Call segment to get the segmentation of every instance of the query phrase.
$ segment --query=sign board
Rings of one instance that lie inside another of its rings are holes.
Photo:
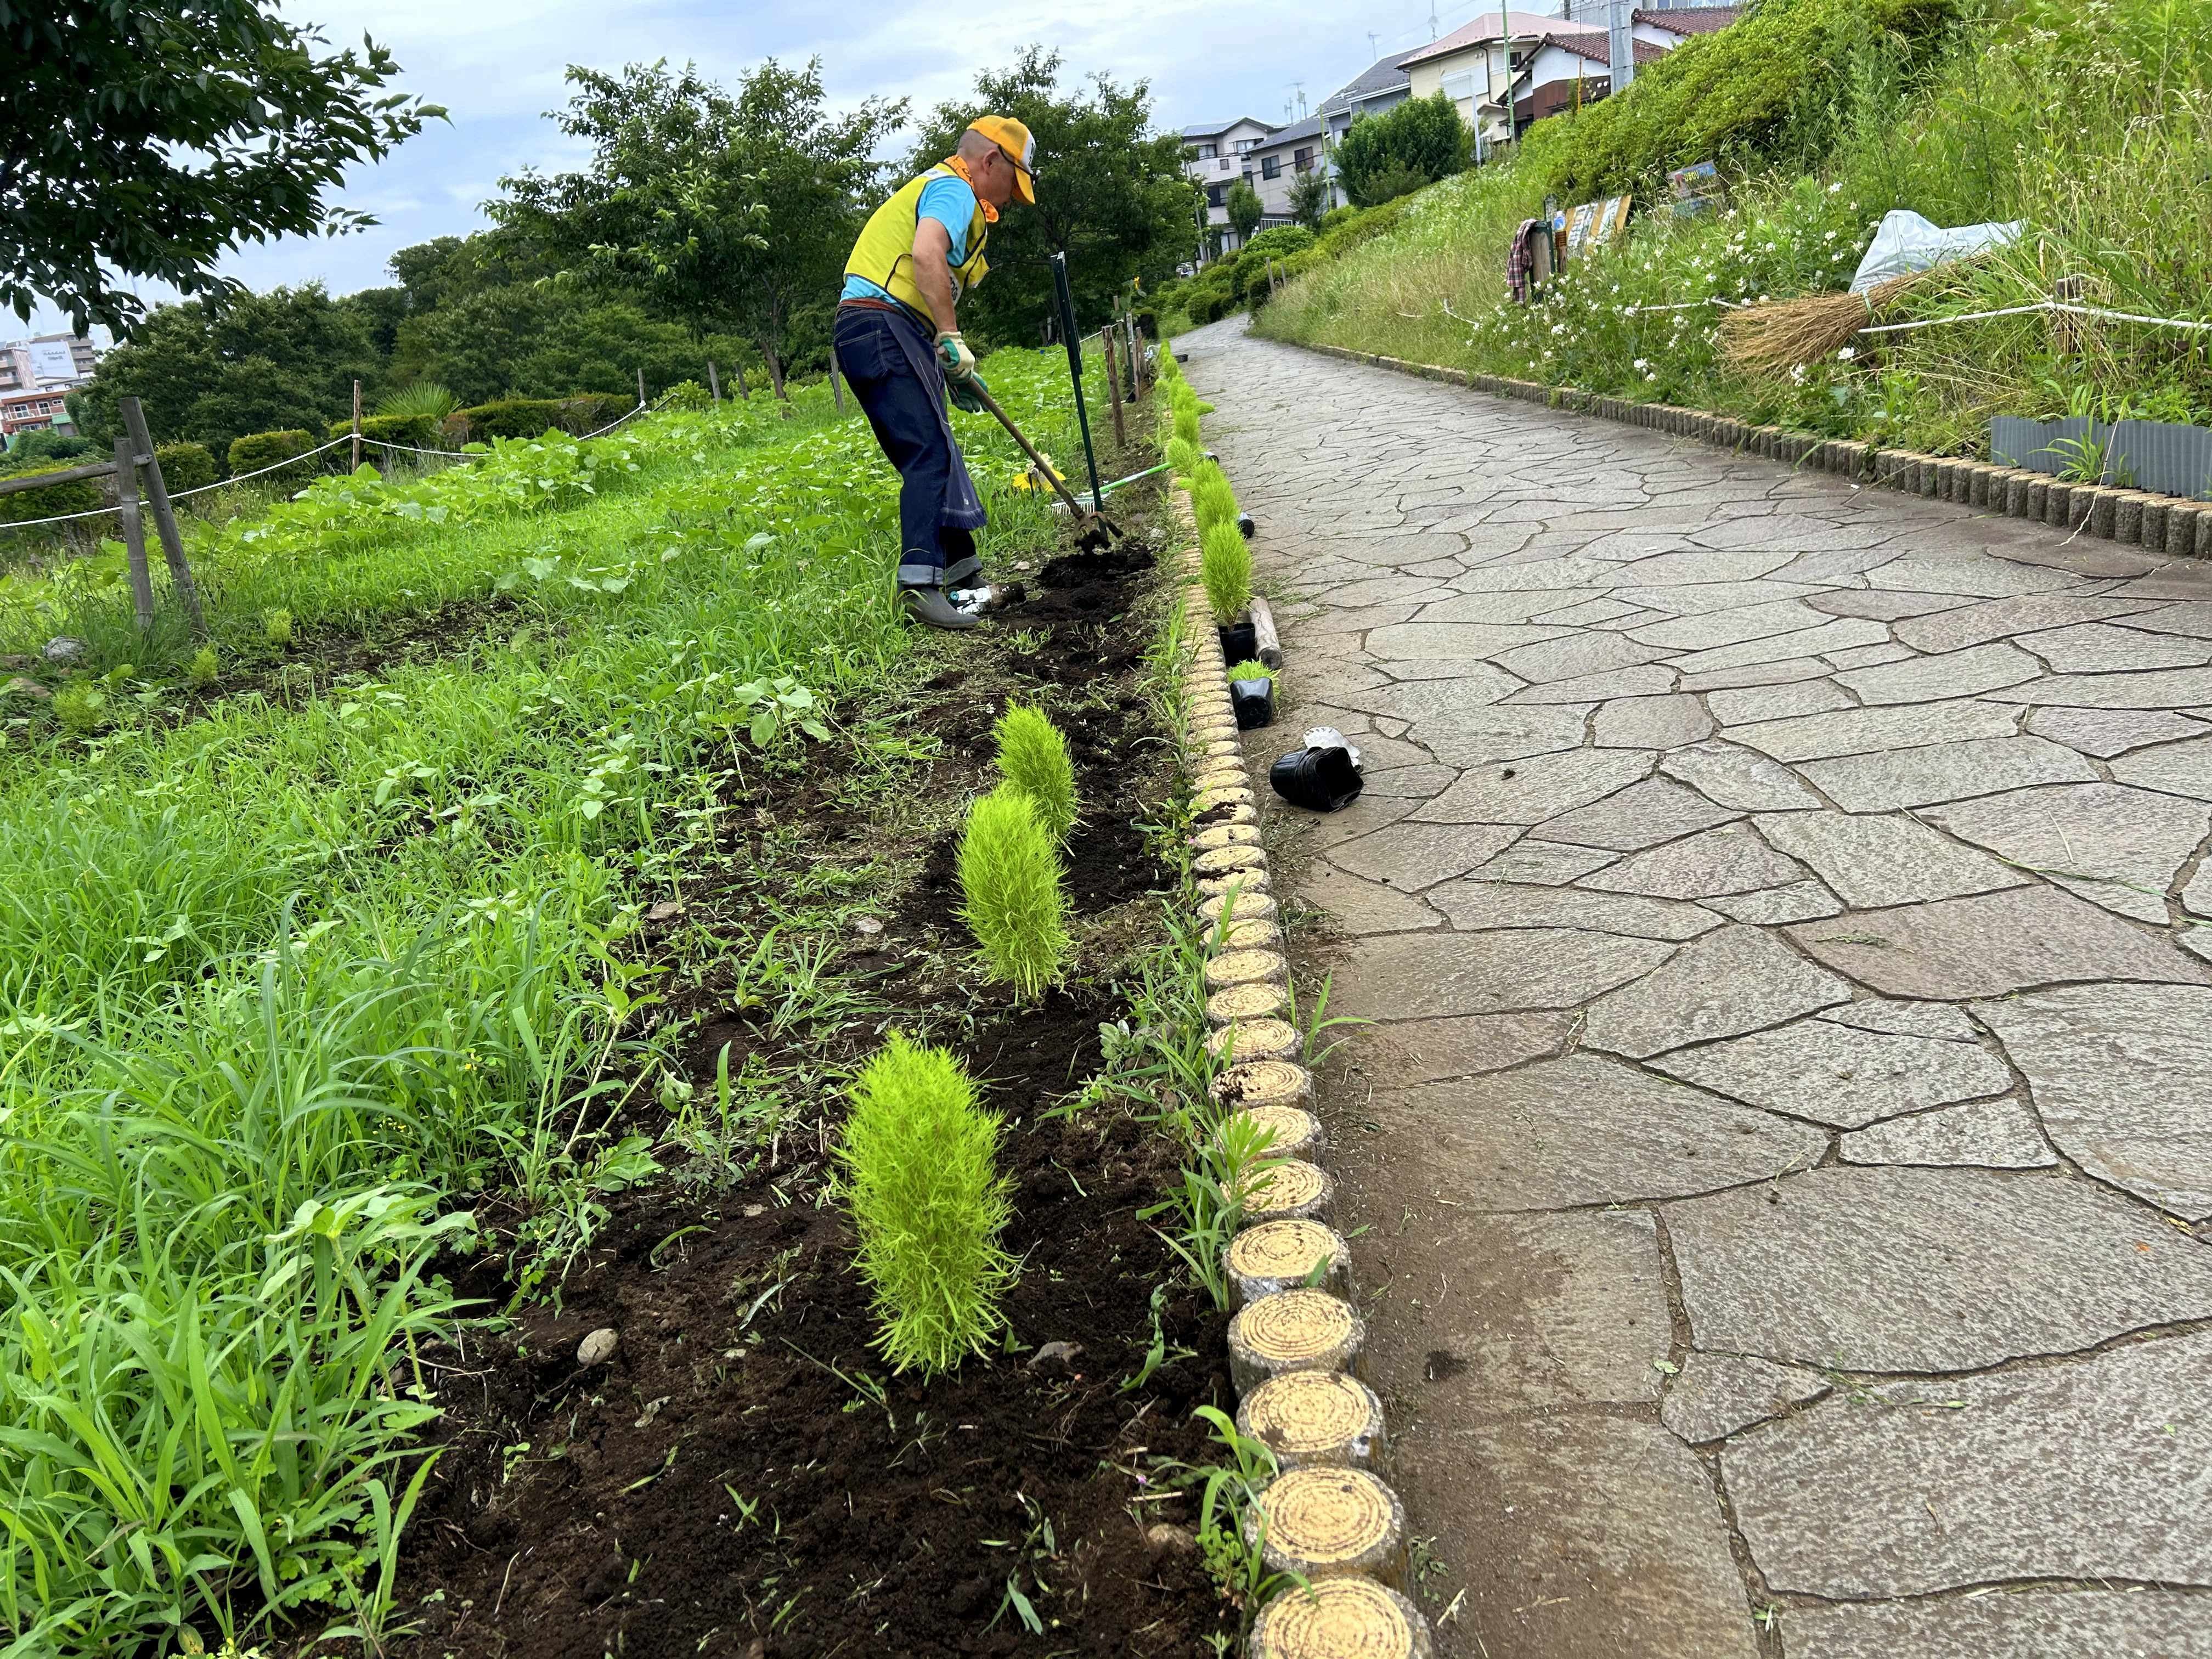
[[[1571,258],[1580,254],[1589,236],[1598,204],[1586,202],[1573,208],[1569,216],[1567,230],[1567,253]]]
[[[1631,197],[1621,196],[1577,205],[1566,217],[1565,252],[1570,258],[1601,249],[1624,236],[1632,204]]]
[[[67,341],[34,341],[27,343],[27,349],[34,381],[75,380],[80,377]]]
[[[1671,172],[1668,175],[1672,198],[1677,202],[1692,200],[1715,193],[1718,187],[1716,165],[1710,161]]]

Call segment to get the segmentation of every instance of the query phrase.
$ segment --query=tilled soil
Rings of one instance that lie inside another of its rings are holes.
[[[1234,1624],[1189,1544],[1193,1505],[1167,1465],[1208,1461],[1195,1405],[1230,1406],[1224,1328],[1143,1216],[1176,1176],[1172,1148],[1114,1105],[1045,1115],[1101,1063],[1099,1026],[1127,1012],[1106,976],[1094,972],[1029,1009],[957,980],[969,943],[955,915],[954,831],[930,836],[880,924],[839,958],[888,1012],[830,1041],[830,1058],[857,1059],[904,1016],[959,1050],[1010,1127],[1000,1161],[1018,1188],[1006,1246],[1022,1260],[1005,1349],[928,1383],[888,1377],[845,1218],[823,1189],[838,1103],[824,1097],[734,1187],[666,1183],[623,1196],[553,1305],[422,1356],[447,1411],[433,1437],[443,1449],[404,1545],[395,1620],[414,1628],[390,1650],[410,1656],[739,1656],[741,1659],[1005,1653],[1192,1655]],[[917,693],[908,727],[940,741],[927,786],[933,792],[986,784],[992,706],[975,691],[981,665],[1002,690],[1080,689],[1084,707],[1060,717],[1075,757],[1086,817],[1069,852],[1069,890],[1077,933],[1109,954],[1166,878],[1138,825],[1164,802],[1170,763],[1138,683],[1147,629],[1134,618],[1152,559],[1139,543],[1107,557],[1058,559],[1026,580],[989,635]],[[753,815],[827,858],[859,853],[869,833],[840,803],[837,777],[823,769],[753,785]],[[696,1088],[711,1089],[718,1056],[782,1058],[789,1042],[726,1003],[714,977],[688,999],[687,1066]],[[762,895],[705,886],[684,894],[688,923],[742,938],[762,925]],[[461,1291],[503,1304],[512,1294],[491,1257],[460,1274]],[[612,1360],[580,1366],[579,1343],[600,1328],[618,1334]]]

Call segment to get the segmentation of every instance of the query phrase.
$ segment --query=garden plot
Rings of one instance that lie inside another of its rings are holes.
[[[137,637],[94,559],[9,590],[5,637],[30,658],[48,629],[86,642],[76,662],[32,661],[5,708],[11,776],[0,787],[0,1244],[14,1304],[0,1340],[0,1448],[12,1542],[0,1565],[0,1632],[64,1654],[313,1635],[336,1616],[389,1643],[410,1620],[475,1615],[459,1652],[491,1618],[433,1553],[485,1444],[529,1521],[562,1516],[536,1458],[574,1440],[547,1416],[531,1309],[575,1310],[637,1273],[633,1298],[654,1310],[602,1376],[649,1376],[663,1285],[756,1284],[743,1347],[785,1336],[856,1380],[872,1332],[821,1202],[834,1106],[855,1061],[902,1022],[957,1048],[1018,1129],[1002,1155],[1022,1184],[1009,1248],[1036,1251],[1006,1310],[1022,1340],[1085,1345],[1065,1379],[995,1359],[976,1389],[1095,1388],[1066,1436],[1088,1470],[1184,1444],[1160,1419],[1206,1388],[1203,1320],[1150,1294],[1163,1272],[1127,1214],[1152,1167],[1134,1130],[1096,1114],[1078,1121],[1091,1163],[1036,1115],[1096,1069],[1100,1023],[1119,1016],[1103,975],[1151,936],[1143,893],[1158,874],[1134,821],[1166,802],[1146,776],[1141,565],[1045,565],[1050,524],[986,435],[974,446],[995,502],[988,557],[1030,585],[986,647],[918,643],[893,621],[879,552],[892,490],[862,424],[817,410],[673,416],[576,453],[561,440],[501,449],[478,478],[332,481],[197,550],[214,638]],[[951,902],[949,834],[986,743],[979,700],[1032,694],[1076,739],[1087,810],[1073,854],[1076,975],[1041,1010],[1018,1014],[976,985]],[[1083,1577],[1056,1558],[1095,1532],[1072,1486],[1021,1593],[1039,1616]],[[1051,416],[1050,360],[1002,354],[994,383],[1021,420]],[[477,1297],[509,1310],[512,1372],[454,1321]],[[801,1644],[834,1586],[826,1577],[755,1636]],[[821,1430],[797,1419],[755,1474],[814,1462]],[[992,1579],[1008,1522],[981,1530],[963,1584]],[[687,1396],[659,1388],[620,1420],[639,1437]],[[632,1496],[660,1505],[695,1469],[680,1455]],[[1144,1281],[1133,1311],[1104,1284],[1100,1253]],[[1212,1615],[1202,1596],[1165,1624],[1192,1632]],[[1045,1267],[1083,1243],[1093,1279]],[[412,1455],[425,1436],[450,1445],[435,1467]],[[817,816],[844,840],[812,845]]]

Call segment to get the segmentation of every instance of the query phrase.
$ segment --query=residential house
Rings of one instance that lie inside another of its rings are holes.
[[[1401,64],[1407,53],[1401,52],[1381,58],[1319,106],[1323,125],[1323,161],[1333,184],[1329,206],[1346,205],[1341,187],[1334,184],[1337,174],[1334,155],[1354,119],[1362,115],[1378,115],[1406,100],[1409,94],[1410,78]]]
[[[1523,53],[1514,82],[1514,135],[1517,137],[1536,120],[1598,101],[1611,92],[1609,37],[1601,33],[1580,31],[1560,34],[1547,34]],[[1667,49],[1644,39],[1632,39],[1633,59],[1639,68],[1660,60]]]
[[[1241,178],[1250,178],[1253,169],[1249,158],[1253,149],[1277,130],[1273,125],[1249,118],[1240,118],[1226,123],[1183,128],[1181,134],[1185,148],[1185,173],[1204,191],[1207,226],[1218,236],[1223,250],[1233,250],[1240,241],[1225,212],[1228,190]]]
[[[1325,117],[1317,113],[1271,133],[1248,153],[1253,185],[1261,198],[1263,211],[1262,228],[1291,222],[1290,189],[1299,176],[1324,167]]]
[[[1525,93],[1532,96],[1532,107],[1546,101],[1540,94],[1565,81],[1565,101],[1552,101],[1543,114],[1571,106],[1576,64],[1601,64],[1609,73],[1609,0],[1566,0],[1566,15],[1554,16],[1510,10],[1480,17],[1400,60],[1408,74],[1410,96],[1425,97],[1443,90],[1477,134],[1478,155],[1486,157],[1491,144],[1509,143],[1527,124],[1518,101]],[[1692,34],[1712,32],[1735,20],[1736,7],[1662,5],[1635,8],[1630,16],[1637,64],[1655,60]],[[1506,122],[1508,86],[1516,98],[1512,125]],[[1546,46],[1559,49],[1544,64],[1533,62]],[[1583,102],[1591,101],[1589,74],[1583,75]],[[1527,89],[1519,84],[1525,70],[1536,72]]]
[[[58,387],[0,394],[0,439],[12,440],[18,432],[59,428],[65,432],[74,429],[64,404],[65,388]]]

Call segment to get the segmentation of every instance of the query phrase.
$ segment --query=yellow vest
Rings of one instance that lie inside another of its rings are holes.
[[[938,179],[960,176],[941,162],[902,186],[874,211],[858,238],[844,270],[847,276],[858,276],[873,283],[922,318],[933,320],[933,313],[913,277],[913,246],[918,223],[919,198],[926,185]],[[966,260],[951,269],[951,288],[956,301],[984,276],[988,267],[984,254],[988,227],[979,201],[969,227]]]

